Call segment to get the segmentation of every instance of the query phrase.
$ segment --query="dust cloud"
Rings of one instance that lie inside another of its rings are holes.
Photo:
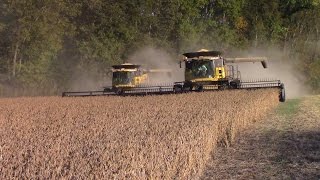
[[[250,48],[247,50],[240,50],[229,46],[230,51],[228,51],[214,44],[214,43],[206,46],[202,46],[197,43],[190,43],[185,49],[196,51],[200,49],[216,50],[224,52],[222,56],[226,58],[239,57],[247,57],[262,56],[268,58],[268,68],[264,69],[260,63],[238,63],[240,73],[243,80],[280,80],[285,84],[287,98],[296,98],[310,94],[311,88],[306,85],[306,77],[302,75],[301,71],[296,68],[298,63],[298,59],[294,57],[290,57],[286,53],[279,49],[273,47],[269,48],[262,49],[254,48]],[[218,47],[218,49],[213,49],[209,47]]]
[[[295,68],[295,64],[297,60],[293,58],[288,59],[286,55],[285,57],[282,52],[276,49],[260,50],[254,49],[246,52],[236,53],[232,55],[228,55],[228,57],[246,57],[263,56],[268,58],[268,68],[264,69],[260,63],[239,63],[239,69],[241,73],[241,78],[244,80],[280,80],[284,83],[286,91],[287,98],[296,98],[307,95],[310,90],[305,83],[306,79],[300,72],[300,71]]]
[[[162,49],[159,49],[151,47],[143,47],[134,53],[128,58],[127,62],[142,65],[142,68],[148,71],[149,70],[159,70],[159,72],[149,72],[148,74],[150,78],[149,79],[149,83],[152,84],[169,84],[173,83],[177,81],[183,81],[184,79],[184,69],[179,67],[179,57],[171,54],[169,52]]]
[[[105,87],[107,86],[111,86],[112,81],[111,80],[112,74],[108,73],[103,73],[99,72],[99,68],[95,66],[93,68],[92,66],[85,69],[74,69],[73,72],[70,82],[69,86],[71,91],[91,91],[102,90],[104,86]],[[111,67],[110,69],[109,67],[110,71],[111,73]]]
[[[143,47],[132,54],[125,62],[128,63],[138,64],[142,66],[142,68],[148,72],[149,81],[145,84],[156,85],[170,85],[177,81],[183,81],[184,76],[184,69],[179,67],[178,63],[179,59],[167,51],[160,49],[149,47]],[[69,87],[70,91],[85,91],[102,90],[106,86],[112,86],[112,77],[111,66],[108,73],[103,74],[99,73],[99,65],[92,65],[86,69],[81,68],[81,69],[74,68],[72,76]]]
[[[225,51],[224,57],[248,57],[263,56],[268,58],[268,68],[264,69],[260,63],[239,63],[238,65],[242,80],[280,80],[284,83],[286,90],[286,94],[288,98],[297,98],[308,94],[311,90],[305,85],[306,78],[295,68],[296,66],[297,59],[291,58],[287,58],[282,51],[270,48],[268,49],[258,50],[252,47],[252,49],[245,51],[236,50],[230,53]],[[147,71],[152,70],[160,70],[160,72],[148,72],[150,84],[157,85],[171,84],[178,81],[184,81],[184,67],[180,68],[179,63],[178,64],[180,56],[176,54],[174,55],[163,49],[150,47],[143,47],[132,54],[125,62],[142,65],[142,68]],[[80,71],[74,74],[74,78],[71,86],[73,90],[97,90],[107,85],[111,85],[111,75],[98,76],[94,73]]]

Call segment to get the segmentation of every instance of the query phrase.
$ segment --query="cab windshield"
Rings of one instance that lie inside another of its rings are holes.
[[[112,81],[113,79],[113,85],[125,84],[129,84],[131,83],[134,76],[134,72],[122,71],[115,71],[117,72],[113,72],[113,76]]]
[[[186,80],[190,80],[198,78],[212,78],[213,76],[213,61],[194,60],[193,60],[191,61],[187,61],[186,64],[186,69],[185,73],[186,77]]]

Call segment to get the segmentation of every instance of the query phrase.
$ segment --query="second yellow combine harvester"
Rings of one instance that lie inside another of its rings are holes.
[[[112,66],[112,85],[104,87],[102,91],[83,91],[63,92],[62,95],[63,97],[88,96],[114,95],[137,95],[141,94],[143,95],[147,93],[150,94],[157,94],[172,93],[172,84],[162,83],[164,82],[156,83],[156,81],[163,78],[168,79],[170,78],[172,73],[170,69],[145,69],[140,65],[128,63],[123,64],[117,65]]]
[[[162,76],[171,77],[171,70],[165,69],[144,69],[139,65],[126,63],[119,65],[114,65],[112,71],[112,86],[106,87],[104,88],[104,92],[113,92],[119,95],[128,94],[135,94],[139,93],[150,92],[154,89],[157,91],[160,88],[164,86],[164,84],[159,84],[154,82],[155,76]],[[168,91],[168,88],[162,88],[163,91]]]
[[[267,58],[263,57],[233,58],[223,58],[221,52],[217,51],[199,50],[201,51],[187,53],[183,54],[184,58],[180,63],[180,69],[184,63],[185,70],[184,73],[185,77],[185,81],[172,83],[173,84],[159,85],[153,85],[148,82],[149,75],[152,71],[152,70],[146,71],[142,69],[140,65],[128,64],[117,65],[113,66],[112,87],[105,87],[103,91],[64,92],[62,96],[83,96],[106,95],[114,95],[112,94],[121,95],[157,94],[176,93],[181,93],[195,91],[199,92],[206,91],[232,89],[250,89],[271,88],[275,88],[279,89],[279,101],[284,102],[285,100],[285,91],[284,84],[279,80],[259,80],[243,81],[238,67],[237,63],[252,62],[260,62],[264,68],[267,68]],[[167,70],[153,70],[155,72],[166,73],[171,73]]]

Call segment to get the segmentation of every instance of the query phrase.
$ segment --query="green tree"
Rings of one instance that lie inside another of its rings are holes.
[[[22,82],[24,84],[30,86],[44,86],[47,81],[48,69],[52,60],[55,58],[58,52],[62,47],[64,37],[74,30],[70,23],[68,17],[76,14],[76,11],[70,7],[75,7],[74,3],[61,0],[53,1],[47,0],[39,2],[40,1],[27,1],[5,0],[3,4],[2,4],[5,9],[1,15],[2,22],[6,24],[5,29],[0,33],[6,37],[2,45],[6,50],[1,58],[6,59],[8,66],[6,70],[8,74]]]
[[[245,17],[248,23],[247,36],[248,39],[253,41],[254,47],[260,46],[264,46],[269,44],[273,45],[279,43],[285,32],[285,28],[283,27],[279,2],[278,0],[263,0],[251,1],[247,0],[245,3],[244,14],[245,12]]]

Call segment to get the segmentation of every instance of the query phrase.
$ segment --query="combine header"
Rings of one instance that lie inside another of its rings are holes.
[[[158,94],[182,93],[194,91],[198,92],[215,90],[238,89],[249,89],[272,88],[279,88],[279,101],[284,102],[285,100],[285,91],[284,84],[279,80],[258,80],[246,81],[242,80],[240,72],[236,63],[250,62],[255,63],[257,62],[262,64],[263,68],[267,68],[267,57],[233,58],[223,58],[221,55],[222,53],[218,51],[209,51],[204,49],[197,52],[184,53],[184,59],[180,63],[180,69],[183,62],[185,65],[185,81],[162,85],[153,85],[149,83],[149,73],[155,72],[170,73],[168,70],[143,70],[139,65],[127,64],[117,65],[113,66],[112,87],[105,87],[103,91],[64,92],[61,96],[83,96],[118,95],[135,95]]]

